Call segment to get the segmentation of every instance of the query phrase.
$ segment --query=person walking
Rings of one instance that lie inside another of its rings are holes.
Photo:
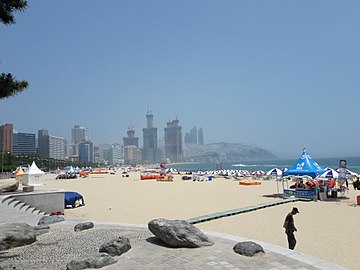
[[[290,213],[288,213],[285,219],[283,227],[285,228],[285,233],[287,234],[287,238],[289,247],[289,249],[293,250],[295,247],[297,241],[296,241],[294,233],[297,229],[294,224],[294,220],[293,216],[299,213],[298,208],[294,207]]]

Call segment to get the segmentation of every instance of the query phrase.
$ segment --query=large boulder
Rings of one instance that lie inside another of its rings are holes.
[[[244,255],[249,257],[253,257],[252,256],[264,253],[262,246],[254,242],[250,241],[243,241],[245,242],[240,242],[236,244],[233,248],[234,252],[240,254],[240,255]]]
[[[94,228],[94,223],[92,222],[81,222],[83,223],[79,223],[74,226],[74,231],[76,232],[86,230],[93,228]]]
[[[38,223],[38,225],[47,225],[55,223],[64,221],[66,219],[62,216],[58,215],[53,215],[51,216],[45,216],[40,219]]]
[[[103,252],[108,254],[112,256],[119,256],[124,253],[131,249],[131,247],[129,239],[124,237],[119,237],[119,238],[112,240],[104,244],[100,247],[99,252]]]
[[[117,262],[117,260],[108,254],[104,253],[94,253],[96,254],[92,254],[77,258],[71,261],[67,264],[67,270],[79,270],[83,269],[92,268],[98,269],[108,265],[113,264]]]
[[[35,231],[33,227],[25,223],[12,223],[10,224],[1,225],[0,228],[0,251],[12,248],[31,244],[36,241],[36,236]]]
[[[149,222],[148,225],[149,230],[158,238],[171,247],[184,247],[195,248],[205,246],[210,246],[214,244],[208,237],[197,228],[184,220],[168,220],[162,218],[158,219],[155,219]]]
[[[2,179],[4,180],[0,180],[0,194],[2,193],[16,191],[18,189],[19,185],[19,181],[18,181],[15,179]]]

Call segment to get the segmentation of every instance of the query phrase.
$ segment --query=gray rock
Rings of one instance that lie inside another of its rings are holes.
[[[18,189],[19,185],[19,181],[18,181],[15,179],[4,179],[0,181],[0,194],[5,192],[9,192],[16,191]]]
[[[158,238],[171,247],[184,247],[195,248],[205,246],[210,246],[214,244],[208,237],[197,228],[184,220],[168,220],[162,218],[158,219],[155,219],[149,222],[148,225],[149,230]]]
[[[38,225],[36,226],[32,226],[36,235],[37,236],[42,234],[47,233],[51,230],[50,229],[49,225]]]
[[[131,247],[129,239],[124,237],[119,237],[119,238],[112,240],[104,244],[100,247],[99,252],[104,252],[112,256],[119,256],[124,253],[131,249]]]
[[[31,244],[36,241],[36,235],[33,227],[25,223],[10,223],[12,224],[8,224],[2,225],[0,227],[0,251],[12,248]]]
[[[108,265],[113,264],[117,262],[117,260],[108,254],[104,253],[98,253],[90,255],[81,257],[73,260],[67,264],[67,270],[79,270],[83,269],[92,268],[98,269]]]
[[[236,244],[233,248],[234,252],[239,253],[237,254],[244,255],[250,257],[251,257],[260,253],[264,253],[264,251],[261,245],[258,244],[251,241],[247,241],[243,242],[240,242]]]
[[[84,222],[82,223],[78,223],[78,224],[74,226],[74,231],[78,232],[79,231],[87,230],[93,228],[94,228],[94,223],[92,222]]]
[[[43,217],[39,220],[38,225],[47,225],[63,221],[65,220],[63,216],[57,215],[54,215],[50,216],[45,216]]]

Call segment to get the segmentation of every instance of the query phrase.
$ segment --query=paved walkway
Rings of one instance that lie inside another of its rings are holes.
[[[31,245],[12,249],[0,252],[0,269],[15,269],[19,270],[38,269],[66,269],[66,263],[79,256],[97,252],[100,245],[116,237],[123,236],[129,238],[132,248],[124,254],[116,258],[119,262],[101,269],[218,269],[328,269],[340,270],[344,268],[308,255],[270,244],[257,241],[265,250],[265,254],[251,258],[239,255],[233,252],[233,246],[239,242],[252,240],[242,237],[207,231],[203,231],[215,244],[209,247],[191,249],[187,248],[170,248],[165,246],[147,229],[147,225],[138,225],[114,223],[95,222],[95,227],[90,230],[79,232],[74,232],[73,228],[80,220],[67,220],[61,223],[51,224],[49,232],[38,236],[37,241]],[[32,225],[36,225],[41,216],[20,212],[0,203],[0,223],[24,222]],[[3,196],[0,196],[1,203]]]

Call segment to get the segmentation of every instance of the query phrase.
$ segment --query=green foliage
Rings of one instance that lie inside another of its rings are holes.
[[[2,73],[0,76],[0,99],[6,98],[17,94],[21,92],[26,89],[29,85],[29,84],[26,80],[20,81],[16,80],[12,75],[13,74],[7,73],[9,74]]]
[[[25,0],[0,0],[0,22],[4,23],[6,25],[15,23],[13,12],[18,11],[24,11],[24,10],[27,6],[27,1]]]
[[[54,170],[58,168],[63,169],[69,166],[73,166],[74,167],[79,166],[80,168],[88,166],[95,167],[96,165],[92,163],[87,163],[73,162],[66,160],[58,160],[51,158],[42,158],[35,154],[12,154],[8,152],[0,152],[0,172],[11,172],[15,170],[18,166],[23,165],[27,165],[25,164],[31,165],[34,160],[38,167],[44,171],[49,171]]]
[[[0,99],[10,97],[19,93],[26,89],[29,85],[27,81],[18,81],[13,77],[11,73],[6,74],[2,73],[0,77]],[[15,11],[24,11],[28,4],[26,0],[0,0],[0,23],[7,25],[16,23],[13,14]]]

